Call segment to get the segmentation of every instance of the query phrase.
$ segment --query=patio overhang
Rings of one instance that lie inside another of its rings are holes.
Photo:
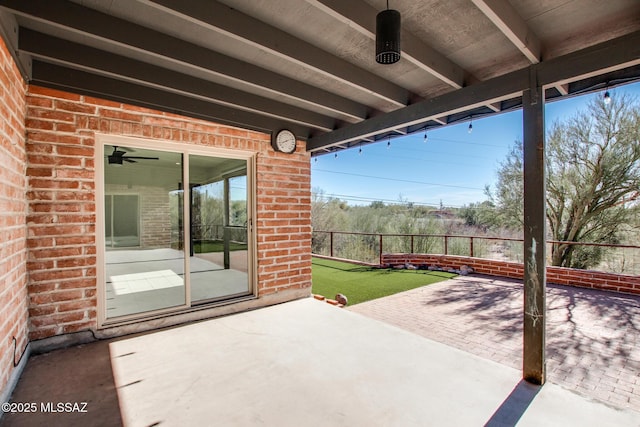
[[[630,82],[640,79],[640,31],[566,55],[543,63],[537,64],[429,99],[309,139],[307,149],[314,152],[350,147],[366,141],[376,141],[391,135],[406,134],[424,131],[456,122],[523,108],[523,92],[533,85],[543,88],[546,100],[557,100],[564,96],[581,94],[614,86],[615,82]],[[555,88],[560,85],[566,88],[566,95],[560,94]],[[490,106],[500,106],[494,109]]]
[[[386,6],[382,0],[272,0],[266,1],[95,0],[0,0],[0,31],[28,83],[73,92],[271,133],[286,127],[306,143],[312,156],[520,108],[524,109],[526,285],[538,297],[526,298],[525,319],[531,323],[533,335],[525,334],[525,353],[533,357],[525,360],[525,377],[534,382],[544,383],[544,246],[535,243],[544,241],[544,101],[610,88],[640,79],[640,3],[636,0],[527,2],[523,0],[423,1],[398,0],[392,4],[402,15],[402,59],[394,65],[376,64],[374,56],[375,15]]]
[[[533,68],[548,101],[639,80],[640,5],[632,0],[593,1],[589,3],[553,1],[544,4],[498,0],[447,3],[399,1],[391,5],[402,14],[402,59],[392,66],[375,63],[375,15],[386,6],[383,1],[281,0],[268,2],[147,0],[102,2],[89,0],[0,0],[1,27],[27,80],[34,84],[81,93],[266,132],[287,128],[308,143],[307,150],[316,155],[521,108],[522,94],[529,86]]]

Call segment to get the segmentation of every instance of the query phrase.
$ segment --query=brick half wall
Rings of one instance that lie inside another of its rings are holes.
[[[518,279],[524,279],[524,265],[519,263],[460,256],[420,254],[382,254],[382,265],[396,265],[411,264],[416,266],[423,265],[438,266],[444,268],[460,269],[463,265],[473,268],[476,273]],[[548,266],[546,271],[547,281],[551,283],[634,294],[640,294],[640,277],[585,270]]]
[[[117,135],[203,146],[252,151],[257,154],[256,189],[257,205],[255,230],[257,238],[257,279],[258,297],[296,289],[298,295],[311,287],[310,157],[301,143],[293,155],[277,153],[271,148],[269,135],[158,111],[30,85],[27,96],[27,136],[29,212],[28,216],[30,336],[32,340],[97,328],[96,227],[95,175],[94,154],[96,133]]]

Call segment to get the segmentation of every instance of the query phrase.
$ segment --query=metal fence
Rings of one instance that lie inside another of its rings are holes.
[[[224,240],[226,234],[230,241],[238,243],[247,243],[247,227],[243,226],[227,226],[216,224],[193,224],[191,231],[193,240],[202,241],[220,241]]]
[[[312,237],[312,253],[315,254],[380,264],[383,253],[408,253],[456,255],[523,263],[523,240],[516,238],[458,235],[424,234],[388,234],[333,231],[314,231]],[[590,243],[547,241],[548,262],[551,266],[551,245],[565,244],[599,248],[602,252],[600,265],[590,269],[613,273],[640,275],[640,246]]]
[[[201,242],[210,241],[210,242],[227,240],[234,243],[247,244],[247,226],[227,226],[216,224],[193,224],[191,231],[191,237],[193,241]],[[171,234],[171,247],[177,249],[182,249],[184,240],[183,232],[181,228],[178,230],[173,230]]]

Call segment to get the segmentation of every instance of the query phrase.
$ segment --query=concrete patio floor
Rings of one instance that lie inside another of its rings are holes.
[[[630,408],[640,412],[640,296],[636,296],[596,290],[548,284],[547,289],[547,379],[554,383],[621,408]],[[349,310],[386,322],[425,337],[516,369],[522,369],[522,334],[523,288],[522,281],[477,275],[464,276],[349,307]]]
[[[16,389],[12,402],[87,402],[87,413],[56,413],[6,414],[0,422],[1,426],[113,426],[122,424],[126,426],[422,426],[513,426],[640,426],[640,413],[615,408],[550,383],[541,388],[521,382],[519,370],[465,352],[382,322],[310,298],[137,336],[79,346],[32,357]]]

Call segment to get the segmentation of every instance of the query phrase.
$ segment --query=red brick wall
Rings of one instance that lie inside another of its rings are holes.
[[[95,171],[93,158],[96,133],[120,135],[224,148],[248,150],[257,152],[257,194],[258,290],[261,296],[289,289],[311,288],[310,164],[309,155],[301,144],[294,155],[275,153],[271,148],[268,135],[157,111],[39,87],[29,86],[27,100],[27,143],[29,192],[29,288],[30,338],[36,339],[83,330],[96,329],[96,247],[95,232],[96,212],[94,179]]]
[[[270,149],[263,149],[258,159],[258,179],[257,216],[258,240],[259,290],[261,295],[271,294],[284,289],[299,289],[311,287],[311,200],[310,173],[310,156],[299,146],[300,155],[293,157],[277,153]]]
[[[522,279],[524,275],[524,269],[523,264],[517,263],[460,256],[419,254],[383,254],[382,264],[399,265],[403,264],[424,265],[436,265],[441,267],[459,269],[463,264],[471,267],[478,273],[511,278]],[[640,294],[640,277],[634,276],[558,267],[547,266],[547,281],[551,283],[636,294]]]
[[[18,361],[27,343],[27,290],[26,261],[27,257],[26,242],[26,201],[25,197],[26,181],[25,175],[26,161],[24,133],[25,98],[26,86],[2,38],[0,38],[0,392],[4,389],[14,369],[14,361]]]

